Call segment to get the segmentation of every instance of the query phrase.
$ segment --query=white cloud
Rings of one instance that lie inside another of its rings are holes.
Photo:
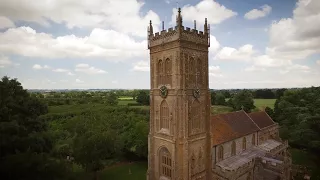
[[[268,5],[264,5],[260,7],[261,9],[262,10],[257,9],[253,9],[245,14],[244,17],[245,18],[251,20],[252,20],[264,17],[268,15],[268,13],[269,15],[272,9],[273,8]]]
[[[257,67],[253,65],[253,66],[248,67],[244,69],[244,71],[251,72],[257,72],[262,71],[266,71],[266,69],[265,68]]]
[[[316,64],[320,65],[320,60],[318,60],[317,59]]]
[[[298,71],[306,73],[309,73],[311,70],[311,68],[305,65],[304,65],[295,64],[290,66],[283,68],[285,69],[280,70],[281,75],[282,74],[285,74],[291,71]]]
[[[73,35],[60,36],[55,38],[50,34],[42,33],[38,33],[33,29],[29,27],[21,27],[17,28],[11,28],[4,32],[0,32],[0,53],[15,54],[30,57],[37,57],[50,59],[51,58],[93,58],[91,57],[101,58],[112,61],[117,61],[124,60],[136,57],[147,57],[148,53],[146,49],[147,45],[147,41],[136,42],[136,41],[127,35],[111,30],[93,29],[89,36],[81,37],[77,37]]]
[[[72,76],[76,75],[75,74],[71,72],[68,72],[67,75]]]
[[[220,66],[209,66],[209,76],[216,77],[223,77],[223,74],[222,76],[220,69],[221,71]]]
[[[76,65],[75,71],[78,72],[82,72],[88,74],[103,74],[107,73],[107,72],[101,69],[96,68],[92,66],[90,66],[87,64],[80,64]]]
[[[117,80],[113,80],[112,83],[113,84],[118,84],[118,81]]]
[[[3,68],[9,66],[13,64],[12,61],[10,61],[8,57],[1,55],[0,56],[0,68]]]
[[[237,49],[230,47],[224,47],[218,52],[214,58],[214,59],[219,60],[229,60],[246,61],[250,61],[252,57],[252,55],[256,52],[253,50],[253,46],[251,44],[247,44],[242,46],[238,49]]]
[[[217,52],[220,47],[220,44],[217,40],[215,36],[211,35],[210,36],[210,43],[209,52],[215,53],[216,52]]]
[[[150,71],[150,69],[149,62],[147,61],[140,61],[136,63],[135,62],[133,69],[133,71],[141,71],[146,72]]]
[[[81,84],[85,82],[79,79],[74,80],[77,81],[75,82]]]
[[[32,67],[32,68],[37,70],[44,69],[49,69],[52,68],[47,65],[42,66],[38,64],[34,64]]]
[[[20,20],[24,21],[35,22],[45,26],[50,26],[50,21],[57,23],[65,23],[68,28],[78,27],[81,28],[85,27],[90,28],[103,28],[108,27],[120,32],[133,34],[142,37],[146,35],[146,30],[149,20],[153,20],[156,30],[160,22],[159,16],[154,11],[150,10],[143,17],[141,14],[141,9],[144,4],[143,2],[136,0],[123,0],[119,1],[115,0],[108,1],[104,0],[79,0],[57,1],[31,1],[27,3],[23,0],[1,0],[0,15],[8,17],[14,20]]]
[[[260,67],[278,67],[291,65],[293,63],[290,60],[280,59],[271,58],[270,56],[266,55],[259,55],[261,56],[254,57],[253,60],[254,65]]]
[[[225,6],[221,5],[213,0],[203,0],[194,6],[188,5],[183,6],[181,10],[182,12],[183,20],[192,22],[195,20],[199,23],[204,23],[205,18],[207,18],[209,24],[219,24],[225,20],[237,15],[237,13],[231,10],[226,8]],[[170,24],[174,24],[176,22],[177,10],[176,8],[173,8],[173,13]]]
[[[51,71],[60,73],[65,72],[69,72],[69,70],[60,68],[56,69],[54,69]]]
[[[11,20],[6,17],[2,16],[0,16],[0,29],[8,28],[15,27],[15,25]]]
[[[268,48],[266,50],[266,54],[270,56],[270,58],[279,59],[293,60],[300,59],[304,59],[313,54],[320,53],[320,15],[319,11],[320,7],[320,0],[300,0],[297,4],[293,12],[293,18],[284,18],[279,21],[272,23],[269,32],[270,40]]]
[[[42,69],[42,66],[38,64],[35,64],[35,66],[34,64],[32,68],[34,69],[38,69],[36,70],[41,69]]]

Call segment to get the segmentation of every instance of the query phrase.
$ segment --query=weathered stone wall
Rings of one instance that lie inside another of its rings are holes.
[[[242,145],[243,139],[245,136],[246,140],[246,147],[247,149],[252,147],[253,146],[252,142],[252,138],[253,134],[255,134],[255,144],[257,144],[257,133],[254,133],[252,134],[251,134],[244,136],[240,138],[238,138],[232,141],[227,142],[217,146],[213,147],[215,149],[211,151],[216,153],[214,155],[212,158],[214,158],[213,160],[217,161],[218,159],[218,148],[219,146],[223,146],[224,154],[223,159],[225,159],[229,157],[231,157],[231,146],[233,141],[236,143],[236,154],[243,152]]]
[[[261,144],[267,140],[270,139],[277,139],[275,140],[279,139],[279,126],[280,125],[277,124],[273,125],[269,127],[267,127],[258,132],[259,140],[259,142],[257,143]]]

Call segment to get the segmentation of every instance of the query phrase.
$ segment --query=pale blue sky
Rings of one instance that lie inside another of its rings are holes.
[[[320,86],[320,1],[314,0],[241,0],[177,0],[121,0],[90,0],[47,1],[39,0],[32,1],[20,0],[0,0],[0,76],[8,76],[18,78],[25,88],[52,88],[56,89],[75,88],[149,88],[149,60],[146,40],[147,28],[150,18],[158,30],[161,21],[165,21],[165,28],[174,26],[171,21],[175,17],[177,2],[182,9],[182,13],[185,26],[193,27],[193,20],[196,19],[198,28],[202,29],[205,16],[211,25],[210,70],[210,88],[220,89],[229,88],[266,88]]]

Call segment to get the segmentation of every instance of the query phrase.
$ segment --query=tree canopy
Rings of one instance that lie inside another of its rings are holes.
[[[49,153],[52,148],[52,142],[47,131],[47,123],[38,117],[48,112],[47,106],[34,97],[30,96],[28,92],[24,90],[20,83],[15,79],[11,79],[5,76],[0,80],[0,135],[1,139],[0,144],[0,167],[1,177],[5,179],[63,179],[63,173],[56,167],[62,167],[60,163],[50,159]]]
[[[227,103],[235,110],[240,110],[242,109],[247,112],[251,112],[251,110],[255,108],[254,103],[254,101],[253,96],[251,92],[247,90],[244,90],[234,95],[234,97],[230,99],[231,100]]]
[[[280,132],[283,138],[288,139],[291,145],[306,148],[310,150],[320,151],[320,87],[313,87],[309,88],[305,88],[297,90],[286,90],[283,95],[276,102],[274,112],[274,116],[276,121],[280,123],[281,127],[281,131]]]

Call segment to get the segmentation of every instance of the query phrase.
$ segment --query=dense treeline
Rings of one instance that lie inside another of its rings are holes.
[[[274,112],[271,112],[271,116],[281,125],[281,135],[284,139],[288,139],[290,144],[293,146],[301,148],[305,148],[310,151],[320,152],[320,87],[312,87],[310,88],[305,88],[297,90],[288,90],[284,91],[283,95],[279,97],[276,101],[275,105]]]
[[[6,77],[3,77],[0,82],[0,135],[1,139],[0,144],[0,169],[1,179],[26,180],[24,179],[43,180],[41,179],[55,180],[68,178],[68,165],[63,161],[52,157],[51,153],[54,143],[48,130],[48,125],[45,120],[38,117],[47,113],[48,109],[46,105],[42,103],[36,98],[30,97],[29,93],[25,90],[17,80]]]
[[[133,108],[126,106],[115,106],[128,97],[139,105],[149,106],[150,100],[148,90],[130,90],[99,92],[90,92],[86,91],[76,92],[66,92],[28,93],[17,80],[3,77],[0,83],[0,134],[1,138],[0,165],[1,178],[8,179],[53,179],[74,179],[71,167],[76,164],[86,171],[91,172],[96,172],[106,166],[118,161],[146,160],[148,147],[147,137],[149,129],[149,111],[142,108]],[[234,110],[242,109],[248,112],[256,110],[253,99],[257,97],[262,98],[277,98],[274,110],[268,107],[264,110],[281,126],[281,138],[288,139],[291,146],[316,152],[320,152],[320,87],[298,89],[256,90],[228,90],[212,91],[211,96],[212,105],[230,106]]]
[[[146,160],[147,156],[147,143],[149,112],[145,110],[137,108],[119,107],[114,107],[97,105],[86,109],[79,110],[75,109],[73,112],[61,113],[57,114],[53,113],[42,116],[41,118],[50,122],[50,132],[53,138],[54,144],[53,154],[57,157],[62,158],[72,157],[75,163],[80,164],[86,170],[96,172],[102,168],[116,161],[141,160],[141,159]]]
[[[37,98],[27,92],[16,79],[10,79],[7,77],[3,77],[0,82],[0,130],[1,144],[0,159],[0,170],[2,179],[36,179],[47,179],[51,180],[62,179],[74,179],[74,173],[72,173],[72,167],[76,164],[89,172],[96,172],[104,167],[117,161],[146,160],[148,147],[147,140],[148,130],[149,112],[143,109],[114,106],[116,104],[104,103],[77,105],[63,105],[50,107],[51,111],[48,114],[48,108],[41,98]],[[110,94],[113,99],[114,95]]]

